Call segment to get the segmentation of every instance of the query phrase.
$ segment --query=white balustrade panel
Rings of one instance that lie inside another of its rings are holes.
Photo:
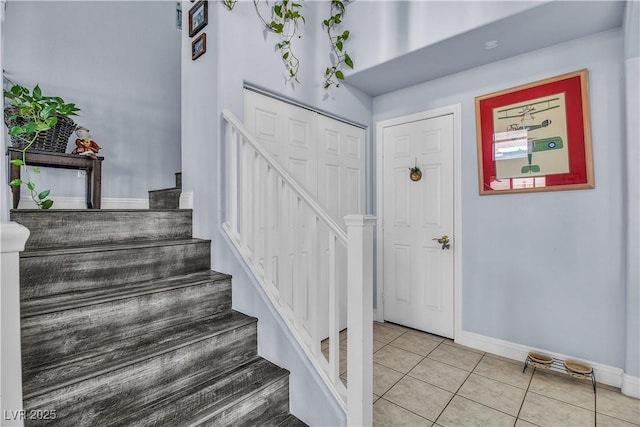
[[[372,371],[372,318],[373,234],[374,218],[360,215],[347,217],[347,234],[343,231],[303,188],[263,149],[230,112],[225,111],[227,164],[225,230],[258,281],[326,383],[347,411],[349,425],[371,425]],[[340,346],[340,330],[348,326],[349,342],[348,350]],[[349,394],[341,379],[346,369],[347,360],[351,368],[348,372]]]

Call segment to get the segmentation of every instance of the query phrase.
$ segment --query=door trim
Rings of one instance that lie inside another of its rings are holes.
[[[376,196],[376,209],[378,220],[378,226],[376,230],[377,247],[376,252],[376,262],[377,266],[376,275],[377,290],[376,295],[376,308],[374,312],[374,320],[384,322],[384,304],[383,293],[384,263],[383,259],[384,237],[384,228],[383,145],[384,128],[451,114],[453,115],[453,140],[454,148],[453,152],[454,178],[454,226],[452,242],[452,248],[454,255],[454,338],[459,337],[462,330],[462,219],[461,207],[462,205],[461,190],[462,173],[461,162],[462,127],[461,122],[461,103],[443,107],[377,122],[376,127],[376,172],[375,176]]]

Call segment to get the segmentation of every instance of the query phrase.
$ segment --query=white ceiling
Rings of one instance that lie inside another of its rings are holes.
[[[372,96],[376,96],[413,85],[542,48],[592,34],[622,26],[625,6],[625,1],[552,1],[509,17],[404,55],[376,66],[347,75],[344,81]],[[496,40],[500,43],[496,49],[484,50],[484,43],[490,40]]]

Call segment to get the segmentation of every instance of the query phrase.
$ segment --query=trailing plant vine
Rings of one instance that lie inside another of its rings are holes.
[[[332,58],[332,65],[325,70],[325,81],[324,88],[327,89],[333,86],[340,87],[339,81],[344,79],[343,66],[345,65],[352,69],[354,65],[352,60],[346,50],[344,45],[351,33],[346,29],[342,33],[336,34],[337,28],[341,23],[345,12],[345,6],[351,0],[332,0],[330,8],[331,16],[323,21],[323,25],[326,29],[330,42],[333,53]]]
[[[292,41],[301,37],[298,33],[299,22],[305,23],[305,18],[300,12],[302,5],[291,0],[279,0],[274,3],[271,10],[272,16],[270,21],[264,18],[258,6],[259,0],[254,0],[254,5],[256,13],[266,29],[280,36],[282,40],[275,45],[279,49],[283,61],[287,69],[289,78],[294,80],[299,84],[298,74],[300,62],[292,47]]]
[[[292,0],[276,0],[271,7],[271,19],[266,19],[262,14],[258,5],[260,0],[253,0],[255,10],[261,22],[267,30],[279,35],[281,39],[275,46],[279,51],[288,73],[288,77],[299,84],[298,76],[300,61],[293,48],[293,43],[296,39],[302,37],[298,33],[300,23],[306,23],[305,19],[301,12],[303,5]],[[345,11],[345,6],[351,0],[331,0],[330,10],[331,16],[323,21],[323,25],[326,29],[329,38],[331,49],[331,64],[326,69],[324,75],[325,81],[324,88],[328,89],[332,86],[340,87],[339,81],[344,79],[343,69],[345,65],[353,69],[353,61],[345,49],[345,43],[349,37],[350,32],[345,30],[338,34],[336,32],[342,21]],[[221,0],[222,4],[231,11],[234,7],[237,0]]]

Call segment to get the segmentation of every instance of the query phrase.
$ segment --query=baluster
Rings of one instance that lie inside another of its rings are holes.
[[[294,258],[292,282],[292,297],[295,325],[298,330],[302,331],[304,311],[303,301],[305,281],[303,265],[303,258],[302,254],[304,246],[304,237],[302,233],[303,223],[301,213],[301,200],[296,194],[293,199],[292,213],[293,217],[292,241]]]
[[[264,214],[265,230],[263,243],[264,245],[264,272],[265,282],[271,287],[276,279],[273,267],[274,245],[274,238],[272,230],[276,227],[277,219],[277,215],[274,211],[275,206],[276,192],[273,169],[269,164],[265,164],[266,172],[266,178],[265,205]]]
[[[347,299],[348,307],[347,321],[348,329],[348,347],[347,362],[348,366],[347,415],[347,425],[372,425],[372,378],[373,302],[373,230],[376,217],[360,215],[350,215],[345,218],[348,236],[347,254],[348,264],[347,271],[348,295]]]
[[[285,181],[280,179],[280,220],[280,252],[279,263],[280,267],[279,272],[279,291],[281,306],[286,312],[287,316],[291,319],[290,293],[292,284],[290,252],[290,244],[292,231],[290,226],[291,216],[291,206],[290,197],[292,197],[292,193]]]
[[[319,336],[318,311],[319,292],[318,291],[318,276],[321,259],[322,254],[319,247],[318,236],[318,216],[310,209],[309,234],[309,269],[308,273],[309,279],[309,290],[307,295],[309,311],[309,324],[311,339],[311,348],[312,354],[316,357],[322,357],[321,350],[321,337]]]
[[[247,243],[248,232],[247,227],[249,222],[248,217],[248,210],[250,182],[248,182],[248,175],[247,154],[249,149],[249,145],[242,136],[241,140],[240,161],[240,174],[241,178],[240,187],[240,195],[241,193],[239,210],[240,218],[239,227],[240,241],[242,249],[247,257],[249,254]]]
[[[227,122],[227,136],[229,139],[229,154],[230,158],[229,163],[229,215],[228,219],[230,223],[231,231],[234,238],[238,239],[238,133],[234,127]]]
[[[261,159],[258,153],[252,149],[251,158],[252,177],[253,179],[251,196],[253,201],[251,212],[252,244],[252,250],[254,266],[260,271],[260,263],[260,216],[263,211],[261,188],[261,182],[260,178],[261,172]]]
[[[335,384],[340,383],[339,373],[340,375],[339,358],[339,291],[337,287],[336,272],[336,235],[331,231],[329,231],[328,264],[329,310],[329,378]]]

